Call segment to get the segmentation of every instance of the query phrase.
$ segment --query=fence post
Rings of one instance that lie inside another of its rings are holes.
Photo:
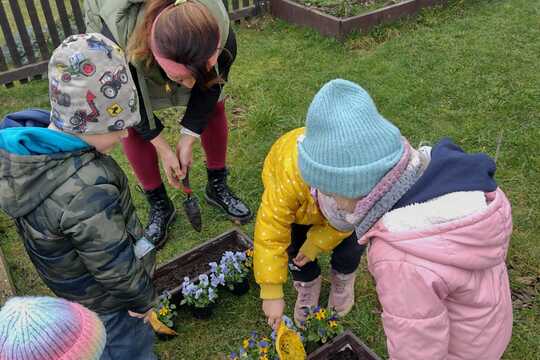
[[[61,43],[54,19],[54,16],[51,9],[50,5],[49,0],[40,0],[40,1],[45,18],[47,24],[48,32],[51,37],[53,45],[55,48]]]
[[[14,39],[7,16],[2,2],[0,0],[0,25],[2,28],[7,45],[11,58],[11,59],[16,66],[19,67],[22,65],[19,52],[18,51],[17,46]]]
[[[62,24],[64,34],[64,38],[66,38],[72,34],[72,32],[71,25],[69,21],[69,17],[66,9],[64,0],[55,0],[61,22]]]
[[[0,48],[0,72],[6,71],[7,69],[7,64],[1,46]],[[8,88],[12,87],[15,85],[12,83],[7,83],[4,85]]]
[[[44,36],[37,12],[35,7],[34,0],[25,0],[30,19],[38,45],[40,49],[41,57],[43,60],[47,60],[49,57],[49,51],[47,43]]]
[[[72,11],[75,18],[76,26],[77,24],[77,29],[79,33],[84,33],[86,27],[84,21],[84,17],[82,11],[80,7],[80,4],[78,0],[70,0]]]
[[[25,22],[19,4],[17,0],[9,0],[10,5],[19,35],[21,41],[24,49],[26,58],[29,63],[34,63],[36,60],[32,43],[29,36],[27,31]]]

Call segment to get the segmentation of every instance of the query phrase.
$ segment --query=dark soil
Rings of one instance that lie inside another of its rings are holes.
[[[209,271],[208,263],[219,260],[225,251],[243,251],[247,249],[247,245],[239,239],[234,232],[225,237],[221,237],[211,242],[182,255],[176,259],[159,267],[156,271],[154,277],[154,285],[159,294],[166,290],[170,291],[180,286],[186,276],[193,279],[204,273]]]
[[[328,14],[338,17],[347,17],[354,16],[369,12],[383,7],[401,2],[403,0],[293,0],[296,2],[303,5],[322,12]]]

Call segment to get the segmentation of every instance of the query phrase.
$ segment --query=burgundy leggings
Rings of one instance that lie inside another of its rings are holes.
[[[146,192],[158,188],[162,184],[157,153],[151,142],[143,140],[133,128],[128,129],[129,136],[122,141],[124,151],[142,187]],[[201,135],[201,141],[206,157],[207,169],[221,169],[225,167],[228,136],[228,127],[224,104],[223,102],[218,102],[210,119],[207,127]]]

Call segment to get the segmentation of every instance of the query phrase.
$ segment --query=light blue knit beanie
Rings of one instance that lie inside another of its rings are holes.
[[[404,149],[399,129],[381,116],[369,94],[360,86],[347,80],[337,79],[326,83],[315,96],[308,110],[306,125],[305,138],[299,141],[299,166],[302,177],[309,185],[329,194],[334,194],[353,199],[367,195],[387,172],[395,166],[402,156]]]

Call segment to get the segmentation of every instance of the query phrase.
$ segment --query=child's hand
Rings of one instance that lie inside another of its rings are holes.
[[[285,303],[283,299],[272,299],[270,300],[263,300],[263,304],[262,307],[267,319],[268,324],[275,330],[279,329],[279,325],[284,312],[285,307]]]
[[[143,314],[134,312],[132,311],[128,311],[128,314],[132,317],[141,319],[146,323],[148,323],[150,319],[151,315],[154,310],[153,308],[152,308],[147,311],[147,312]]]
[[[311,259],[309,258],[301,252],[299,252],[295,258],[294,257],[293,262],[296,266],[301,267],[305,266],[305,265],[311,261]]]

